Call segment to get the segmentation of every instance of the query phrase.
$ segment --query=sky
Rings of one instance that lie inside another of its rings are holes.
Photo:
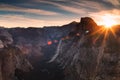
[[[70,22],[75,21],[79,22],[81,17],[90,17],[94,19],[97,23],[98,24],[103,25],[101,24],[105,21],[103,19],[105,18],[110,20],[112,19],[114,20],[116,24],[120,23],[120,0],[0,0],[0,26],[9,27],[35,27],[52,26],[59,26],[70,23]]]

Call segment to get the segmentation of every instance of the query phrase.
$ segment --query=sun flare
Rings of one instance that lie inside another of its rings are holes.
[[[104,15],[102,18],[102,23],[105,27],[106,28],[110,28],[115,25],[117,24],[117,23],[114,18],[114,16],[110,15]]]

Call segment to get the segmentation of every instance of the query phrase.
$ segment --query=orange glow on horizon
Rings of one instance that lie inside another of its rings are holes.
[[[93,35],[97,33],[99,33],[99,36],[96,37],[93,42],[95,43],[100,37],[101,35],[105,35],[104,36],[102,43],[103,44],[105,44],[108,36],[109,36],[110,32],[115,38],[116,36],[114,26],[118,24],[119,24],[117,17],[119,17],[112,14],[107,13],[103,15],[100,15],[100,18],[98,20],[98,25],[103,25],[102,28],[95,32]]]
[[[101,25],[102,25],[106,28],[111,28],[113,26],[118,24],[118,22],[116,18],[117,17],[113,17],[115,16],[111,14],[106,14],[101,16],[101,20],[99,20],[98,24]]]

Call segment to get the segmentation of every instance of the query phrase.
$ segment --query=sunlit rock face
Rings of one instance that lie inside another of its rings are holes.
[[[94,32],[97,30],[102,29],[90,18],[85,18],[87,17],[83,18],[82,18],[80,23],[74,31],[75,32],[79,33],[81,35],[75,35],[66,39],[60,41],[57,49],[56,53],[50,61],[51,62],[55,62],[59,63],[61,67],[63,67],[64,70],[65,80],[119,80],[120,78],[120,42],[119,40],[120,34],[119,30],[117,28],[118,31],[115,31],[116,36],[113,36],[112,32],[110,30],[106,35],[106,31],[104,32]],[[89,31],[90,31],[90,33],[88,32],[86,36],[86,29]],[[92,34],[93,33],[95,34]]]

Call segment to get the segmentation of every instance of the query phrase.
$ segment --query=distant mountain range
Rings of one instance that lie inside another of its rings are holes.
[[[28,28],[5,28],[1,27],[0,30],[0,49],[4,49],[2,48],[7,47],[10,45],[13,45],[21,50],[22,52],[33,66],[34,68],[31,72],[27,73],[20,72],[16,72],[18,78],[21,77],[21,79],[28,80],[119,80],[120,78],[120,49],[119,51],[120,45],[120,25],[116,25],[113,30],[115,31],[113,32],[110,30],[107,31],[103,29],[105,28],[97,25],[94,20],[88,17],[83,17],[80,22],[73,22],[63,26],[55,27],[33,28],[32,27]]]

